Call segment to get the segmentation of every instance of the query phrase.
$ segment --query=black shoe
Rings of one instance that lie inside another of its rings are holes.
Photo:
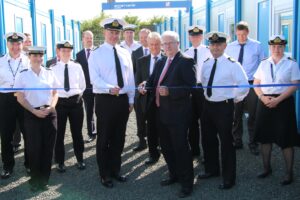
[[[137,151],[135,152],[141,151],[147,148],[146,142],[145,141],[143,142],[140,141],[137,147],[133,148],[133,151]]]
[[[214,173],[206,172],[208,173],[204,172],[206,173],[201,173],[196,177],[199,179],[207,179],[213,177],[217,177],[221,175],[218,173]]]
[[[113,175],[112,178],[114,178],[116,181],[121,182],[127,182],[127,177],[125,176],[123,176],[119,174],[115,175]]]
[[[58,164],[57,166],[57,170],[59,173],[63,173],[66,172],[66,168],[64,164]]]
[[[251,153],[251,154],[255,155],[259,155],[259,151],[257,145],[255,144],[249,144],[249,149]]]
[[[3,170],[1,173],[1,178],[4,179],[8,179],[11,175],[13,171],[11,170]]]
[[[225,182],[221,184],[220,184],[218,188],[222,190],[224,190],[232,188],[235,184],[234,182]]]
[[[90,143],[96,139],[96,135],[91,135],[93,136],[88,136],[87,140],[84,142],[89,143]]]
[[[28,169],[26,166],[26,170],[27,176],[30,176],[31,171],[29,167]]]
[[[265,171],[257,176],[257,178],[262,178],[260,179],[265,178],[272,174],[272,169],[271,169],[267,171]]]
[[[177,182],[177,179],[175,178],[168,178],[170,179],[165,179],[160,182],[160,185],[163,186],[168,186],[173,184]]]
[[[13,152],[16,153],[20,150],[21,144],[16,144],[18,145],[14,145],[13,148]]]
[[[192,189],[188,188],[182,188],[177,195],[179,198],[184,198],[190,196],[192,192]]]
[[[86,168],[86,164],[82,161],[77,163],[77,168],[80,170],[84,170]]]
[[[159,158],[156,158],[150,157],[145,161],[145,165],[152,165],[156,163],[157,161],[158,163]]]
[[[38,192],[40,189],[41,188],[36,185],[30,185],[30,190],[33,192]]]
[[[47,184],[43,184],[39,186],[39,189],[43,191],[45,191],[49,190],[49,188]]]
[[[113,188],[113,183],[111,179],[107,178],[101,178],[101,183],[104,187],[109,188]]]
[[[286,179],[280,182],[281,185],[283,186],[291,184],[293,182],[293,178],[289,178],[291,179]]]

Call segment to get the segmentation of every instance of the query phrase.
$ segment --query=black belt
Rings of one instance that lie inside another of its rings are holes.
[[[15,96],[15,92],[9,92],[7,93],[0,93],[1,96]]]
[[[63,99],[66,100],[70,99],[70,100],[74,99],[78,99],[80,97],[79,93],[78,95],[74,95],[69,97],[59,97],[59,99]]]
[[[44,105],[42,106],[33,108],[39,110],[50,107],[49,105]]]
[[[263,96],[277,97],[281,95],[279,94],[263,94]]]
[[[253,84],[254,81],[253,80],[249,80],[248,82],[249,84]]]
[[[127,96],[127,94],[111,95],[113,94],[99,93],[101,94],[96,94],[96,96],[105,96],[114,97],[118,97]]]
[[[206,99],[206,102],[209,104],[222,104],[233,103],[233,99],[226,99],[228,100],[213,102],[215,101],[210,101]]]
[[[195,85],[202,87],[202,83],[198,83]]]

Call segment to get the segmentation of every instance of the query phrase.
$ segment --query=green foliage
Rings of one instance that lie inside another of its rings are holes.
[[[87,30],[93,31],[94,35],[94,45],[97,46],[102,43],[103,43],[104,40],[103,35],[103,28],[99,25],[102,20],[112,16],[105,14],[103,11],[99,16],[95,17],[92,19],[81,22],[81,33]],[[138,16],[135,16],[127,15],[122,18],[128,23],[131,24],[135,24],[137,27],[136,34],[140,29],[144,28],[148,28],[152,30],[152,31],[156,31],[155,29],[155,25],[162,23],[165,17],[163,16],[154,16],[151,18],[145,21],[141,21]],[[137,34],[135,36],[136,40],[138,38],[138,34]]]

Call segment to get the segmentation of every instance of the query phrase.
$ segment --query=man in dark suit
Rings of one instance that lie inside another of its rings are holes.
[[[160,153],[158,149],[159,142],[158,137],[158,132],[156,126],[156,119],[155,115],[156,111],[156,107],[151,105],[151,108],[147,108],[147,95],[142,95],[138,92],[136,95],[136,110],[141,110],[141,120],[145,123],[146,121],[146,130],[148,142],[149,155],[149,159],[144,163],[147,165],[153,164],[157,162],[160,156]],[[137,60],[137,66],[135,75],[135,79],[136,85],[140,84],[144,81],[148,80],[150,76],[153,72],[155,67],[156,62],[163,57],[161,53],[161,37],[159,33],[155,32],[151,32],[148,36],[147,41],[150,52],[150,54],[142,57]],[[149,110],[146,117],[146,110]]]
[[[161,182],[162,186],[170,185],[178,181],[181,185],[181,189],[178,195],[181,198],[189,196],[191,194],[193,186],[193,167],[191,151],[187,137],[187,132],[189,123],[189,119],[191,111],[191,90],[196,84],[196,79],[195,64],[192,58],[185,57],[179,50],[179,37],[177,33],[172,31],[165,31],[162,36],[162,44],[167,58],[163,58],[158,61],[155,68],[155,71],[146,83],[141,85],[140,93],[144,94],[148,89],[149,103],[155,104],[157,108],[157,120],[159,132],[161,149],[169,170],[169,178]]]
[[[57,48],[57,44],[56,47],[56,56],[55,56],[52,58],[46,61],[46,68],[51,68],[49,67],[55,64],[59,61],[58,53],[59,49]]]
[[[144,119],[143,120],[143,115],[141,110],[137,105],[136,103],[137,101],[136,97],[134,106],[136,115],[137,125],[137,135],[139,139],[139,144],[132,150],[136,151],[140,151],[143,150],[147,147],[145,137],[147,136],[146,129],[146,125],[147,126]],[[147,42],[147,38],[149,34],[152,32],[148,29],[141,29],[139,33],[139,39],[140,43],[142,46],[132,52],[132,60],[134,72],[135,75],[137,68],[137,60],[142,57],[150,54]],[[142,82],[138,82],[137,84],[141,83]]]
[[[94,116],[93,118],[94,112],[94,102],[95,96],[92,91],[92,86],[90,80],[89,72],[88,59],[91,52],[93,48],[93,33],[88,30],[82,33],[82,40],[84,48],[76,54],[76,61],[82,66],[85,77],[86,85],[86,89],[83,94],[84,106],[85,104],[86,119],[88,134],[88,139],[85,141],[88,143],[93,141],[96,137],[95,129]]]

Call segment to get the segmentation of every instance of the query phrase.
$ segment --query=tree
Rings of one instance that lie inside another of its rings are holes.
[[[100,22],[104,19],[109,17],[111,17],[103,12],[99,15],[101,16],[94,17],[93,19],[89,20],[84,20],[81,24],[81,33],[87,30],[89,30],[93,32],[94,36],[94,45],[97,46],[101,43],[102,43],[104,39],[103,36],[103,29],[100,25]]]

